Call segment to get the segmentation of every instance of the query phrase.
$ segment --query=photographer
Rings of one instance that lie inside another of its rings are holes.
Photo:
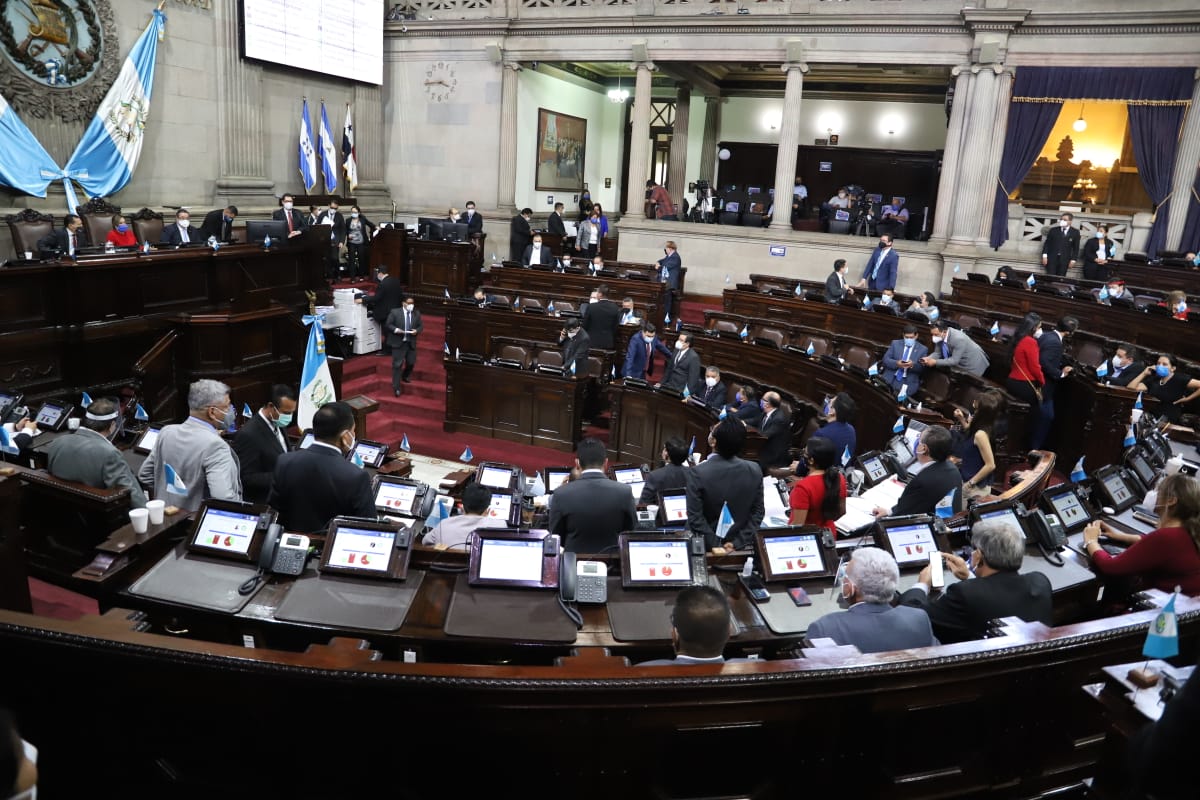
[[[905,206],[905,199],[900,197],[893,197],[891,203],[883,207],[880,220],[876,224],[877,234],[887,234],[893,237],[906,238],[906,232],[909,219],[909,212]]]

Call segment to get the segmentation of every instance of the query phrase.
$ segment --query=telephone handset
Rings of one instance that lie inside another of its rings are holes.
[[[272,524],[269,528],[259,558],[259,569],[264,572],[285,575],[298,576],[303,573],[307,559],[310,543],[309,537],[304,535],[284,532],[279,524]]]
[[[1063,560],[1057,552],[1067,545],[1067,538],[1064,527],[1055,514],[1046,514],[1036,509],[1028,512],[1024,518],[1027,528],[1035,542],[1048,562],[1056,566],[1064,566]]]
[[[560,596],[564,602],[572,602],[602,604],[607,602],[607,564],[597,561],[578,560],[574,552],[563,552],[560,558],[560,571],[559,584]]]

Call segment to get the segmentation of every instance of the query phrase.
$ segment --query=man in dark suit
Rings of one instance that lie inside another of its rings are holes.
[[[284,194],[281,199],[281,207],[272,213],[272,218],[286,223],[289,238],[299,235],[310,227],[307,216],[294,208],[294,196],[290,194]]]
[[[1039,361],[1045,380],[1042,392],[1041,412],[1031,438],[1031,449],[1041,449],[1047,440],[1056,414],[1056,397],[1058,385],[1069,375],[1073,368],[1069,366],[1064,366],[1064,342],[1079,328],[1079,322],[1075,317],[1065,316],[1059,319],[1056,330],[1046,331],[1037,339],[1039,351]]]
[[[914,324],[905,324],[901,339],[892,341],[882,360],[884,365],[882,377],[897,394],[902,385],[907,387],[907,394],[910,398],[919,387],[920,376],[926,368],[920,360],[928,355],[928,350],[917,338],[917,331]]]
[[[346,239],[347,228],[345,219],[339,209],[338,201],[331,199],[327,208],[316,215],[315,225],[329,225],[331,229],[330,236],[330,243],[326,266],[326,276],[332,278],[337,276],[340,264],[340,249]]]
[[[885,234],[881,234],[877,249],[873,252],[868,260],[858,287],[865,288],[869,291],[881,291],[885,289],[895,289],[898,275],[898,255],[892,247],[892,236]]]
[[[679,333],[675,345],[676,351],[668,361],[660,386],[682,391],[686,386],[690,394],[695,394],[699,391],[701,383],[700,379],[702,368],[699,356],[692,349],[692,334],[686,333]]]
[[[377,278],[379,283],[374,293],[365,297],[363,301],[367,306],[372,317],[381,327],[384,354],[390,352],[390,346],[386,343],[387,337],[387,331],[384,326],[388,317],[393,309],[401,305],[404,295],[404,287],[398,277],[390,276],[388,266],[380,264],[376,269]]]
[[[530,221],[533,211],[529,208],[525,208],[512,218],[510,223],[509,254],[509,261],[520,261],[527,248],[531,246],[532,236]]]
[[[411,295],[405,294],[402,299],[402,305],[392,310],[387,317],[384,328],[387,333],[387,341],[392,350],[392,384],[395,397],[399,397],[402,391],[401,382],[407,383],[411,381],[411,374],[414,368],[417,354],[417,338],[423,330],[421,313],[415,309],[415,302]]]
[[[825,295],[827,302],[837,304],[846,296],[853,296],[854,290],[848,283],[846,279],[847,263],[846,259],[837,259],[834,263],[832,272],[825,282]]]
[[[708,366],[705,371],[704,385],[696,395],[699,400],[703,401],[706,406],[719,410],[725,405],[728,397],[726,385],[722,382],[719,368],[715,366]]]
[[[80,217],[73,214],[66,214],[63,219],[64,227],[60,229],[54,229],[38,241],[37,245],[41,258],[53,258],[57,256],[75,256],[79,248],[88,247],[90,243]]]
[[[200,228],[200,236],[203,241],[207,241],[210,237],[221,243],[227,243],[232,241],[233,233],[232,229],[233,223],[239,213],[237,207],[231,204],[223,209],[212,210],[206,215]]]
[[[672,625],[672,644],[676,654],[674,659],[659,659],[643,662],[636,666],[656,666],[734,663],[745,659],[732,659],[727,663],[723,656],[723,651],[729,637],[730,623],[730,608],[723,592],[710,586],[693,586],[681,590],[677,596],[671,615]]]
[[[738,420],[728,416],[716,425],[709,439],[716,451],[716,455],[687,470],[687,498],[688,528],[693,534],[705,536],[706,546],[724,553],[749,547],[762,521],[765,511],[761,469],[756,464],[738,457],[745,446],[746,426]],[[734,523],[718,537],[720,519],[724,505],[727,504]]]
[[[238,455],[243,489],[243,498],[246,502],[267,503],[277,460],[288,450],[285,430],[291,425],[297,405],[296,393],[290,386],[278,384],[272,387],[270,400],[247,422],[239,429],[232,442],[233,451]]]
[[[761,447],[759,453],[759,466],[765,476],[770,469],[786,466],[791,463],[789,452],[792,442],[791,420],[788,413],[782,406],[782,400],[777,392],[769,391],[763,394],[762,405],[764,414],[758,430],[766,440]]]
[[[1060,224],[1052,228],[1045,234],[1042,255],[1042,264],[1048,274],[1059,276],[1064,276],[1075,263],[1078,256],[1080,243],[1080,234],[1078,229],[1072,227],[1073,214],[1064,212],[1060,217]]]
[[[587,376],[588,365],[587,361],[589,348],[591,347],[590,338],[578,319],[572,318],[566,321],[559,337],[559,344],[562,349],[563,368],[566,375],[574,375],[582,379]],[[574,363],[574,372],[571,371]]]
[[[475,202],[468,200],[465,206],[465,210],[459,217],[458,222],[467,224],[468,228],[468,237],[475,234],[481,233],[483,228],[483,216],[477,212]]]
[[[663,296],[665,318],[669,318],[673,311],[678,315],[678,309],[673,303],[678,298],[680,290],[681,260],[674,241],[667,241],[664,246],[664,257],[656,262],[660,272],[660,279],[666,286]]]
[[[520,261],[525,266],[529,266],[533,264],[552,266],[554,263],[554,256],[549,247],[543,245],[543,240],[540,233],[533,233],[531,242],[521,250]]]
[[[930,567],[923,569],[916,585],[900,597],[900,604],[923,608],[929,616],[934,633],[943,644],[984,638],[990,620],[1013,615],[1027,621],[1038,621],[1052,626],[1052,590],[1050,580],[1041,572],[1019,573],[1026,548],[1022,532],[1007,522],[985,521],[976,524],[971,530],[973,578],[966,562],[956,555],[943,553],[943,560],[958,580],[952,583],[948,581],[944,592],[934,600],[930,598]]]
[[[564,221],[561,215],[565,205],[561,202],[555,203],[553,212],[548,217],[547,229],[550,233],[565,237],[567,234]]]
[[[192,243],[200,243],[204,241],[201,237],[200,230],[190,225],[190,214],[187,209],[181,208],[177,210],[174,225],[164,226],[160,240],[161,245],[176,246]]]
[[[622,309],[614,302],[608,299],[609,286],[601,284],[593,291],[590,303],[583,308],[582,325],[591,340],[591,346],[598,349],[611,350],[615,347]]]
[[[550,501],[549,530],[560,536],[566,551],[578,553],[598,554],[616,546],[619,532],[635,529],[637,507],[627,485],[612,480],[606,475],[607,459],[605,445],[598,440],[590,437],[580,442],[576,451],[576,464],[580,472],[579,477],[559,487]]]
[[[310,447],[281,455],[277,460],[269,496],[269,504],[280,512],[279,521],[284,530],[308,533],[324,531],[333,517],[340,516],[375,518],[377,514],[371,489],[371,479],[367,471],[349,462],[345,456],[354,449],[355,442],[353,410],[346,402],[331,402],[314,412],[312,426],[314,441]]]
[[[756,390],[748,385],[743,385],[735,395],[735,399],[736,417],[749,427],[758,429],[762,426],[763,412]]]
[[[820,618],[810,625],[806,633],[806,639],[829,638],[839,645],[853,645],[864,654],[938,645],[933,633],[929,617],[923,610],[907,606],[891,606],[899,579],[899,570],[895,559],[886,549],[871,547],[855,549],[847,565],[841,588],[843,597],[850,602],[849,610],[833,612]]]
[[[686,488],[686,469],[684,465],[688,457],[688,446],[680,437],[672,436],[666,440],[662,453],[663,466],[648,473],[643,485],[643,489],[638,502],[643,505],[657,503],[659,493],[668,490]]]
[[[917,462],[921,464],[920,470],[905,487],[895,506],[891,510],[880,507],[875,508],[876,516],[898,516],[918,514],[935,515],[938,503],[953,491],[952,510],[956,513],[962,509],[962,477],[956,465],[949,460],[952,450],[952,436],[946,428],[932,424],[921,433],[916,449]]]
[[[624,363],[621,373],[623,377],[650,380],[653,372],[653,353],[658,352],[667,360],[673,359],[674,354],[656,335],[656,328],[654,324],[648,321],[643,323],[641,333],[630,338]]]
[[[1122,343],[1117,346],[1115,353],[1109,365],[1108,374],[1101,382],[1117,386],[1128,386],[1144,370],[1144,365],[1139,356],[1139,351],[1133,346]]]

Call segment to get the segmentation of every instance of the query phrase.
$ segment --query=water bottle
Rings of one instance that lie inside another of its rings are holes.
[[[264,235],[263,245],[265,249],[269,249],[271,245],[271,239],[269,235]]]
[[[742,577],[749,577],[753,574],[754,566],[754,559],[752,555],[745,560],[741,573]]]

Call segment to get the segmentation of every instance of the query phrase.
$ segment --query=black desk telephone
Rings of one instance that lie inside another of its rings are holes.
[[[284,575],[298,576],[303,573],[307,559],[310,543],[309,537],[304,535],[284,532],[279,524],[272,524],[269,528],[259,558],[259,567],[261,571]]]
[[[1048,562],[1056,566],[1064,566],[1063,558],[1057,552],[1067,545],[1067,536],[1064,528],[1056,514],[1046,514],[1040,510],[1035,509],[1027,512],[1023,518],[1032,537],[1034,542]]]

